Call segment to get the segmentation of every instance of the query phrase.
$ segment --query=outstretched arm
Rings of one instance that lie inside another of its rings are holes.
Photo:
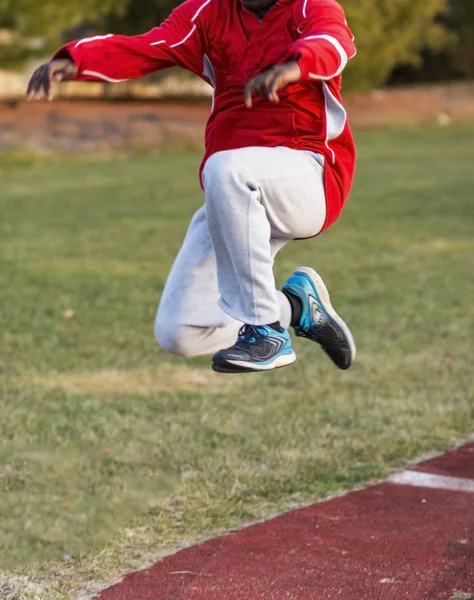
[[[141,77],[160,70],[174,66],[180,66],[202,76],[203,72],[203,55],[206,43],[205,30],[200,24],[205,17],[205,9],[211,0],[187,0],[172,12],[169,18],[159,26],[144,34],[132,37],[112,34],[91,37],[66,44],[56,53],[51,62],[41,66],[34,74],[28,87],[27,96],[37,98],[44,94],[50,98],[51,82],[68,80],[117,82]]]

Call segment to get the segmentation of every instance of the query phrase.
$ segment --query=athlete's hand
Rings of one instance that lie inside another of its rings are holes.
[[[270,101],[277,103],[279,102],[278,91],[289,84],[299,81],[301,77],[301,71],[297,60],[293,60],[273,67],[255,76],[246,83],[244,91],[244,98],[247,108],[252,108],[252,94],[257,94]]]
[[[73,61],[66,59],[58,59],[42,65],[36,70],[32,76],[28,85],[26,96],[28,100],[33,99],[37,100],[44,96],[47,100],[53,100],[51,89],[52,84],[73,79],[77,76],[78,70]]]

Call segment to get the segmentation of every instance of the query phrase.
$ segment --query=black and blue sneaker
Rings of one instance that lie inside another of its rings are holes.
[[[292,364],[296,359],[288,331],[279,324],[261,326],[245,325],[241,328],[237,341],[232,347],[221,350],[214,355],[212,367],[214,371],[225,373],[233,373],[267,371]]]
[[[292,323],[296,335],[310,339],[318,343],[335,364],[341,369],[348,369],[354,361],[356,356],[356,347],[352,335],[348,326],[333,308],[328,291],[321,277],[311,267],[299,267],[281,288],[297,313]]]

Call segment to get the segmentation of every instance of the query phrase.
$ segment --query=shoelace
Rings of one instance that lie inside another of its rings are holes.
[[[257,326],[249,325],[244,325],[240,330],[236,346],[243,347],[250,345],[255,344],[258,338],[266,337],[266,330],[261,327]]]

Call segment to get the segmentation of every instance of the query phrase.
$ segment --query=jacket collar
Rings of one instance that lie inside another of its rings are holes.
[[[273,7],[274,6],[286,6],[290,4],[294,3],[295,0],[277,0],[269,9]],[[239,4],[243,6],[243,0],[238,0]]]

